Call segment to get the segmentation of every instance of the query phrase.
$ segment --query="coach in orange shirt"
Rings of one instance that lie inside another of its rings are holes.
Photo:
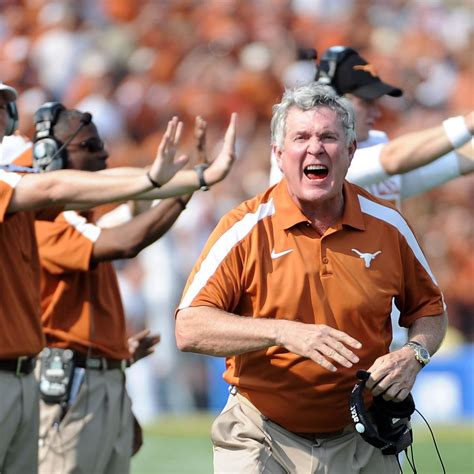
[[[399,473],[397,459],[366,443],[353,429],[348,407],[350,392],[356,381],[356,370],[363,369],[372,372],[367,385],[373,395],[384,393],[385,399],[402,400],[408,395],[422,366],[417,355],[418,347],[406,346],[392,353],[388,352],[392,336],[390,318],[392,297],[401,309],[400,323],[409,328],[409,338],[435,354],[446,331],[446,316],[442,296],[424,256],[407,222],[392,205],[345,181],[345,176],[356,147],[353,111],[346,99],[337,97],[324,86],[314,84],[285,92],[282,101],[274,107],[272,126],[273,149],[284,177],[280,183],[234,209],[223,218],[208,241],[188,280],[176,317],[176,337],[180,350],[227,357],[224,378],[232,387],[228,403],[212,426],[215,472],[249,473],[264,472]]]
[[[201,179],[191,170],[180,171],[175,180],[165,185],[186,162],[186,156],[175,158],[180,126],[176,118],[170,122],[160,145],[156,158],[148,172],[144,170],[117,169],[109,175],[73,170],[63,170],[37,175],[30,170],[15,166],[0,166],[0,285],[3,291],[0,306],[0,472],[5,473],[36,473],[38,468],[38,439],[39,409],[37,383],[33,373],[35,357],[45,344],[40,321],[40,269],[37,245],[34,233],[34,219],[40,215],[45,219],[46,215],[38,210],[49,208],[85,208],[98,204],[133,198],[141,199],[145,195],[163,197],[199,189],[202,178],[211,185],[219,174],[222,178],[228,171],[234,158],[229,153],[205,170]],[[15,109],[11,107],[17,97],[16,89],[0,83],[0,142],[7,133],[13,133],[17,120]],[[74,132],[84,132],[91,123],[86,115],[78,128]],[[20,147],[22,153],[26,147]]]
[[[37,246],[34,231],[34,218],[39,214],[38,210],[52,207],[73,208],[126,199],[153,189],[158,184],[165,184],[186,163],[183,158],[174,159],[174,136],[167,134],[162,148],[148,173],[142,170],[131,177],[126,169],[122,169],[122,175],[104,176],[94,173],[65,170],[40,175],[23,168],[12,166],[0,166],[0,285],[2,293],[0,306],[0,473],[36,473],[38,463],[38,392],[33,370],[35,363],[35,357],[44,345],[44,338],[41,328],[39,309],[39,292],[40,272]],[[17,118],[13,105],[17,97],[16,89],[0,83],[0,140],[15,129]]]
[[[107,228],[99,228],[92,213],[68,211],[59,214],[54,221],[37,220],[35,224],[41,267],[41,319],[48,349],[40,358],[41,378],[39,472],[64,474],[76,472],[110,474],[129,473],[134,426],[130,399],[125,388],[125,369],[131,356],[128,345],[124,312],[116,276],[111,261],[120,258],[132,258],[145,247],[158,239],[169,229],[186,206],[190,195],[160,201],[156,206],[122,224]],[[61,165],[69,169],[101,171],[105,169],[108,154],[93,122],[77,134],[76,138],[65,147]],[[68,353],[74,363],[68,395],[61,400],[52,401],[49,394],[55,388],[45,375],[52,361],[47,359],[54,350],[60,360]],[[50,134],[58,143],[65,143],[77,128],[84,114],[79,111],[61,108]],[[208,169],[213,174],[212,183],[219,181],[226,175],[233,161],[225,151],[233,152],[235,117],[231,121],[223,152]],[[49,115],[49,110],[59,105],[50,103],[37,113],[37,131],[34,148],[40,146],[41,118]],[[201,125],[201,143],[204,137],[205,123],[198,119],[196,129]],[[189,170],[196,184],[193,191],[198,187],[196,171]]]

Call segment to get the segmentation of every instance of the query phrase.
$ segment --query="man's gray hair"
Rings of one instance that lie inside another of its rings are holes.
[[[341,122],[346,138],[346,144],[348,145],[356,140],[355,125],[355,117],[353,107],[349,100],[336,94],[331,87],[314,82],[294,89],[287,89],[284,93],[281,102],[273,106],[273,114],[271,122],[271,143],[281,149],[283,149],[286,132],[286,121],[289,109],[295,107],[305,111],[321,107],[326,107],[334,111]]]

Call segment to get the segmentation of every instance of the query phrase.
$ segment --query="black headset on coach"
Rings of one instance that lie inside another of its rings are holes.
[[[6,104],[7,116],[8,114],[8,119],[5,130],[5,136],[13,135],[16,130],[17,131],[19,118],[17,106],[15,101],[11,101]]]
[[[80,120],[80,124],[73,134],[62,144],[54,135],[54,127],[57,123],[61,112],[65,110],[64,105],[58,102],[47,102],[40,107],[34,114],[35,130],[35,136],[33,142],[33,166],[42,172],[58,170],[67,168],[67,146],[77,135],[83,127],[91,123],[92,119],[92,115],[85,111]]]

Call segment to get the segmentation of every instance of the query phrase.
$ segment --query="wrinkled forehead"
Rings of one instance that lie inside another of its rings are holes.
[[[310,109],[306,110],[293,106],[288,111],[286,122],[286,135],[302,130],[306,130],[306,131],[326,129],[342,130],[342,124],[336,112],[327,106],[317,106]]]

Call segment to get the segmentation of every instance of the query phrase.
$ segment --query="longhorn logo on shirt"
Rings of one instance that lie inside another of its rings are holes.
[[[372,64],[366,64],[364,65],[357,65],[353,66],[353,69],[357,71],[359,70],[362,71],[366,72],[370,74],[374,77],[378,77],[378,74],[376,69],[374,65]]]
[[[365,268],[370,268],[371,263],[375,258],[375,257],[381,253],[382,253],[380,250],[372,254],[370,253],[363,253],[356,249],[350,249],[354,252],[362,259],[363,259],[365,264]]]

